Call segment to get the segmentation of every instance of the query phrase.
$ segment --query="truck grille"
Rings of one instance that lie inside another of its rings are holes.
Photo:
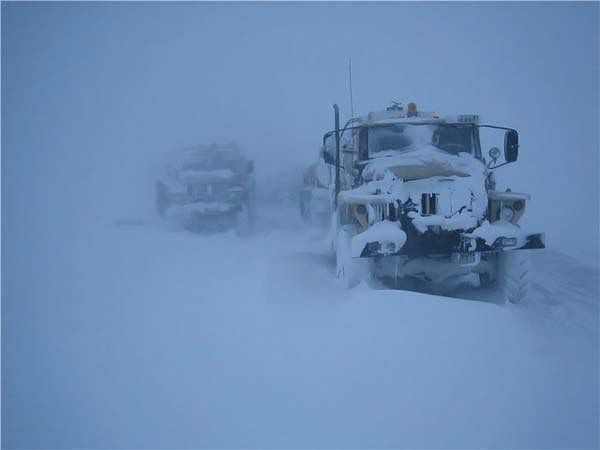
[[[421,198],[421,215],[424,216],[435,215],[438,211],[438,195],[440,194],[434,193],[422,193]]]
[[[225,194],[226,188],[224,185],[218,184],[191,184],[187,186],[187,194],[189,199],[194,202],[201,201],[215,201],[223,198]]]

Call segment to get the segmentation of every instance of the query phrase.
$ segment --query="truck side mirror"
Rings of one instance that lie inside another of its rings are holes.
[[[325,150],[323,152],[323,159],[325,163],[331,165],[335,165],[335,161],[333,157],[330,153]]]
[[[519,146],[518,141],[518,131],[510,129],[512,130],[506,130],[505,137],[504,147],[505,159],[506,162],[513,162],[517,160],[518,156],[518,150]]]

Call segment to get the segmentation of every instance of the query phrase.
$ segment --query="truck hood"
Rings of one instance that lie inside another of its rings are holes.
[[[389,203],[397,200],[403,203],[410,200],[417,210],[409,215],[418,231],[425,232],[429,226],[439,226],[445,230],[473,229],[484,216],[488,201],[485,185],[485,166],[481,161],[468,154],[452,155],[434,148],[422,148],[369,160],[362,171],[363,184],[354,189],[340,193],[340,200],[349,203]],[[431,216],[421,215],[421,194],[436,194],[438,199],[438,209],[436,214]]]
[[[387,171],[396,177],[405,180],[415,180],[436,177],[449,177],[453,176],[466,177],[483,173],[484,169],[483,163],[467,153],[461,153],[457,155],[450,154],[430,145],[399,152],[386,152],[382,156],[366,161],[361,175],[365,182],[383,179]]]

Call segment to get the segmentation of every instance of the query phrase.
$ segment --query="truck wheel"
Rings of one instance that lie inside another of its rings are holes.
[[[304,191],[300,191],[300,198],[299,202],[300,206],[300,213],[303,220],[307,225],[311,223],[310,200],[309,195]]]
[[[304,202],[301,199],[300,201],[300,211],[301,217],[305,223],[310,223],[310,218],[309,211],[306,206]]]
[[[498,255],[497,266],[497,271],[498,283],[504,299],[514,304],[519,303],[524,299],[528,291],[529,286],[530,264],[530,254],[526,251],[521,250],[517,251],[512,251],[502,252]]]
[[[489,273],[487,272],[483,272],[485,273],[480,273],[478,274],[479,278],[479,286],[483,288],[487,288],[491,286],[492,286],[493,282],[491,277]]]
[[[170,202],[167,189],[165,185],[161,182],[159,180],[156,184],[156,210],[160,217],[164,218],[167,209],[170,205]]]
[[[241,209],[237,214],[235,224],[236,232],[238,236],[244,237],[250,235],[252,230],[252,217],[251,212],[247,204],[244,204]]]
[[[369,277],[370,273],[370,260],[363,258],[353,258],[351,251],[351,240],[355,233],[355,227],[348,225],[341,227],[337,234],[336,245],[336,276],[341,283],[346,288],[353,288],[361,282]]]

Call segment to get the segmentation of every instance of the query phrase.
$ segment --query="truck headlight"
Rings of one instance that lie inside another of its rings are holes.
[[[507,222],[512,222],[513,219],[515,215],[515,212],[513,208],[508,206],[503,206],[500,212],[500,216],[501,220],[503,220]]]
[[[171,201],[176,204],[181,205],[185,204],[187,199],[187,195],[183,193],[174,193],[172,194],[171,195]]]
[[[244,194],[242,188],[238,187],[233,187],[227,190],[227,199],[230,201],[238,201],[242,200]]]
[[[351,208],[353,212],[355,217],[359,223],[363,228],[367,228],[369,224],[368,217],[368,213],[367,206],[363,204],[356,204],[351,206]]]
[[[529,194],[517,194],[510,191],[502,192],[490,191],[489,194],[488,213],[490,221],[492,222],[501,220],[516,224],[523,215],[526,208],[526,202],[529,198]]]

